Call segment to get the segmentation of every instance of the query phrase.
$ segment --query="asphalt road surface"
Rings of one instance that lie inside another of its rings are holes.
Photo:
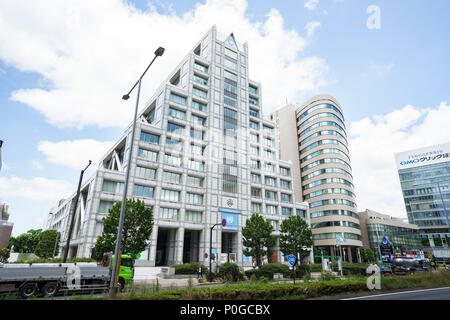
[[[380,294],[371,295],[359,297],[343,299],[344,300],[450,300],[450,287],[445,287],[443,288],[425,289],[408,291]]]

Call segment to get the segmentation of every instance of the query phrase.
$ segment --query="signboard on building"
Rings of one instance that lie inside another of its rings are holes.
[[[226,221],[225,226],[222,222],[222,229],[225,230],[232,230],[236,231],[238,230],[239,222],[239,215],[234,213],[222,212],[222,216],[221,218]],[[221,210],[219,209],[219,211],[223,211]]]
[[[445,144],[438,145],[402,152],[395,154],[396,165],[398,170],[428,165],[441,163],[446,162],[450,162],[450,142]]]

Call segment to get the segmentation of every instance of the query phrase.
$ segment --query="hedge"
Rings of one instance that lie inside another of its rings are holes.
[[[258,280],[263,277],[269,279],[273,279],[274,274],[278,273],[283,274],[284,278],[292,277],[292,270],[287,265],[280,263],[270,263],[262,265],[259,269],[248,270],[244,272],[249,280],[254,274]],[[303,264],[296,267],[296,278],[302,278],[306,274],[310,272],[310,268],[309,265]]]
[[[194,263],[187,263],[176,265],[172,265],[172,266],[175,270],[175,274],[186,275],[197,275],[201,266],[202,270],[202,273],[205,274],[208,272],[208,268],[205,266],[197,262],[192,262]]]
[[[12,263],[19,264],[42,263],[63,263],[63,258],[58,257],[53,260],[50,258],[40,258],[24,260],[16,260],[18,261]],[[79,262],[77,263],[86,262],[96,262],[96,260],[91,258],[74,258],[72,259],[68,259],[67,258],[66,263],[72,263]]]

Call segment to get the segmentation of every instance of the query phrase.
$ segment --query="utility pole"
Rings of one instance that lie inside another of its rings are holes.
[[[93,161],[89,160],[89,164],[84,168],[86,169],[81,170],[78,187],[73,210],[72,213],[68,236],[64,253],[63,263],[66,263],[67,258],[70,245],[70,240],[72,235],[75,217],[75,215],[78,203],[78,198],[79,200],[81,186],[84,173],[89,166],[90,166],[92,162]]]

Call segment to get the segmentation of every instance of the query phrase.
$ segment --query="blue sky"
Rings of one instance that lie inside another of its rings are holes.
[[[80,171],[90,159],[97,160],[101,151],[119,136],[132,115],[132,104],[125,104],[120,98],[147,63],[149,55],[159,44],[166,47],[166,54],[151,71],[152,77],[142,87],[147,97],[214,22],[224,34],[233,31],[239,42],[248,41],[250,53],[250,69],[250,76],[262,83],[264,113],[282,106],[286,100],[299,104],[315,94],[329,93],[339,100],[345,111],[359,209],[368,208],[403,218],[405,213],[392,153],[434,144],[449,142],[448,121],[450,117],[449,97],[450,49],[448,40],[450,2],[446,0],[423,1],[357,0],[319,0],[313,9],[304,6],[308,1],[158,1],[77,1],[60,3],[46,0],[35,4],[19,1],[0,4],[0,79],[0,139],[5,140],[2,152],[4,165],[0,175],[0,200],[10,206],[11,220],[15,222],[14,235],[41,226],[48,211],[60,198],[76,188]],[[366,22],[370,15],[366,11],[371,4],[380,7],[381,29],[367,29]],[[263,45],[272,48],[264,54],[255,49]],[[309,36],[306,28],[308,24],[315,26]]]

